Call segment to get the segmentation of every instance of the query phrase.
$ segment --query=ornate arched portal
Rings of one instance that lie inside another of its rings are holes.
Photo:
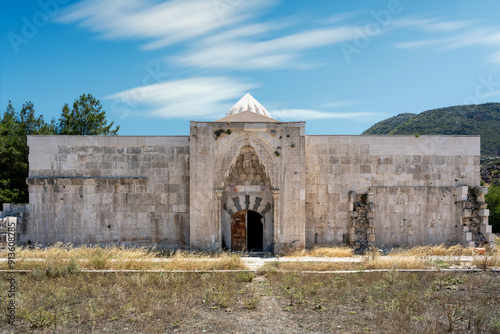
[[[265,166],[261,157],[255,148],[256,144],[247,140],[235,150],[233,146],[227,153],[224,160],[231,163],[218,169],[223,176],[219,181],[221,188],[219,188],[218,195],[220,203],[220,222],[222,247],[227,249],[242,250],[240,249],[272,251],[274,239],[275,221],[275,202],[272,194],[277,192],[272,186],[270,174]],[[260,152],[265,154],[268,165],[272,163],[272,159],[261,145]],[[260,228],[255,228],[255,224],[261,224]],[[230,161],[230,155],[235,155]],[[242,236],[243,229],[246,234]]]

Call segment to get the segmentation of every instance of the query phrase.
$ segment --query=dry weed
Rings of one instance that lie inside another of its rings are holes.
[[[310,250],[305,249],[301,250],[294,250],[289,252],[284,256],[289,257],[350,257],[354,255],[354,252],[352,248],[344,246],[340,247],[327,247],[321,246],[323,247],[316,247]]]
[[[421,258],[414,256],[409,256],[377,256],[367,259],[364,263],[364,267],[367,269],[421,269],[428,268],[429,264]]]
[[[58,243],[53,246],[45,248],[36,247],[32,249],[20,247],[16,250],[16,270],[48,270],[56,267],[63,268],[69,265],[71,261],[76,261],[80,269],[115,270],[216,270],[245,269],[243,262],[238,254],[221,253],[213,254],[208,253],[180,251],[168,253],[142,248],[129,248],[113,246],[105,247],[96,246],[92,247],[85,246],[79,247],[73,247],[69,244]],[[7,262],[1,264],[0,269],[7,269]]]
[[[358,270],[363,269],[362,263],[345,262],[322,262],[296,261],[291,262],[272,262],[265,265],[260,269],[259,273],[265,273],[281,271],[295,271],[299,272],[304,271],[333,271]]]
[[[467,256],[478,255],[478,252],[474,248],[466,247],[460,245],[448,246],[442,245],[415,246],[411,248],[398,248],[392,249],[389,255],[392,256]]]

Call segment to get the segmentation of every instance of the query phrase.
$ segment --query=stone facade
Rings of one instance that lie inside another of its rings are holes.
[[[29,160],[30,168],[28,181],[31,220],[23,240],[45,244],[59,241],[77,244],[102,243],[142,244],[147,245],[157,244],[166,247],[189,247],[189,137],[134,137],[102,136],[28,136],[30,150]]]
[[[479,186],[479,136],[305,136],[305,122],[280,122],[273,120],[262,106],[243,104],[241,99],[224,119],[213,122],[190,122],[190,136],[131,137],[127,136],[28,136],[30,169],[28,181],[30,196],[30,214],[25,230],[20,236],[21,242],[53,243],[59,241],[83,244],[155,245],[166,248],[186,248],[210,250],[229,249],[244,246],[249,249],[279,252],[288,247],[300,248],[348,243],[361,250],[421,244],[493,243],[481,195],[469,197],[469,190]],[[467,219],[472,207],[476,218],[472,224]]]

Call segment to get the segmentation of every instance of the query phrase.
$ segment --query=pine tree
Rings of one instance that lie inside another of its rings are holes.
[[[63,107],[59,121],[58,130],[58,134],[65,135],[116,135],[119,129],[119,125],[114,129],[112,129],[114,122],[107,124],[106,115],[99,100],[95,99],[91,94],[82,94],[73,104],[72,110],[66,103]]]
[[[54,134],[56,127],[53,120],[51,124],[45,123],[42,115],[36,117],[33,103],[26,102],[19,113],[16,113],[12,105],[10,100],[8,106],[0,122],[0,167],[0,203],[28,203],[28,188],[26,182],[28,175],[28,156],[29,150],[27,144],[27,135]]]

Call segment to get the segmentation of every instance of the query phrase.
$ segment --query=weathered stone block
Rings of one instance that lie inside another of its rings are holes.
[[[480,187],[476,187],[477,194],[479,194],[484,195],[488,193],[488,187],[484,186],[478,186]]]
[[[468,199],[468,186],[459,186],[461,187],[457,187],[456,190],[457,201],[467,201]]]
[[[375,207],[374,203],[370,202],[369,204],[368,202],[368,211],[373,212],[375,211]]]
[[[480,227],[480,231],[483,235],[483,236],[487,234],[491,234],[492,232],[492,226],[490,225],[482,224]]]
[[[490,211],[487,209],[481,209],[480,211],[479,209],[479,214],[480,216],[484,216],[486,217],[490,215]]]
[[[466,232],[462,234],[462,241],[467,242],[472,241],[472,233],[470,232]]]
[[[495,234],[491,233],[486,235],[485,235],[487,242],[491,244],[490,245],[494,247],[495,245],[495,241],[496,239]]]

